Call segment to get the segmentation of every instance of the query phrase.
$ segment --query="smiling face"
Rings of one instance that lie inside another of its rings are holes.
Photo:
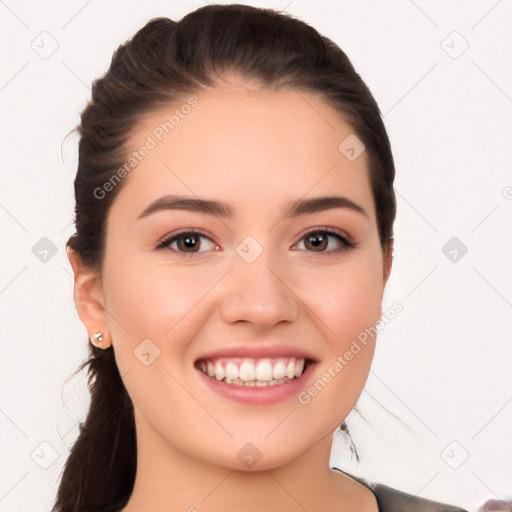
[[[379,239],[375,208],[364,154],[350,162],[337,147],[353,131],[337,112],[314,95],[289,89],[274,91],[225,87],[196,94],[197,105],[158,141],[153,130],[172,116],[175,106],[152,115],[137,127],[130,141],[133,149],[142,147],[150,135],[157,143],[130,173],[108,215],[101,288],[106,311],[105,324],[111,336],[120,373],[134,405],[139,446],[155,453],[167,452],[233,468],[245,469],[244,456],[261,456],[254,469],[278,467],[306,453],[340,424],[355,405],[368,376],[375,340],[370,339],[350,361],[339,362],[359,334],[379,319],[387,269]],[[317,381],[316,392],[307,392]]]

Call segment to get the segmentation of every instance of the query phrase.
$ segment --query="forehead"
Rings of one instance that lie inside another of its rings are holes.
[[[291,198],[298,198],[309,195],[341,194],[363,203],[369,214],[374,214],[373,204],[364,151],[357,159],[349,159],[339,145],[354,136],[352,127],[343,119],[340,113],[326,103],[317,95],[289,88],[276,91],[265,89],[247,89],[240,87],[224,87],[200,92],[150,114],[133,129],[129,142],[129,153],[139,153],[137,163],[129,173],[124,187],[119,196],[119,201],[142,205],[165,193],[215,197],[242,206],[250,204],[277,204]]]

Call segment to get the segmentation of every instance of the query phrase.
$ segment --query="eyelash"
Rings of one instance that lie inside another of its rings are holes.
[[[338,254],[342,251],[355,248],[356,244],[348,240],[346,236],[341,232],[333,228],[321,227],[311,229],[305,233],[293,247],[295,247],[302,241],[310,235],[318,233],[337,238],[342,243],[343,248],[330,251],[310,251],[306,250],[305,252],[310,252],[314,254],[320,254],[323,256],[330,256],[334,254]],[[199,235],[207,239],[218,247],[218,245],[205,233],[196,229],[186,229],[175,233],[172,233],[161,240],[156,247],[157,250],[166,249],[176,252],[185,257],[193,256],[199,253],[197,252],[187,252],[170,249],[169,245],[178,240],[181,235]]]

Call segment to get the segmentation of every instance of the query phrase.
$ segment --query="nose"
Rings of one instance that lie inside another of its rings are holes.
[[[236,261],[235,266],[229,274],[224,296],[221,305],[221,318],[227,323],[245,322],[251,324],[258,330],[265,330],[283,322],[293,323],[297,320],[300,308],[300,301],[294,293],[292,284],[288,282],[286,272],[279,271],[274,263],[273,267],[263,253],[254,263],[247,263],[240,258]]]

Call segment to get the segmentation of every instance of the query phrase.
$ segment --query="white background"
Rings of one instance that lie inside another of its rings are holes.
[[[351,462],[341,437],[336,440],[331,463],[346,471],[418,495],[476,510],[485,497],[512,497],[512,422],[511,349],[512,275],[510,268],[512,204],[511,146],[512,80],[510,52],[512,12],[511,1],[329,1],[283,0],[250,4],[283,9],[307,22],[336,42],[348,55],[379,102],[392,143],[397,171],[398,216],[395,227],[396,247],[393,273],[386,292],[384,309],[399,300],[404,310],[380,333],[373,368],[359,406],[367,422],[352,412],[349,423],[362,463]],[[0,511],[48,511],[55,496],[60,472],[88,403],[84,375],[63,383],[86,357],[87,336],[74,310],[71,271],[63,246],[72,232],[75,140],[68,138],[64,147],[66,166],[60,160],[60,145],[79,120],[79,114],[89,98],[91,81],[106,72],[113,51],[153,17],[166,16],[176,20],[205,3],[201,1],[0,1],[0,32],[3,62],[0,72],[0,102],[2,107],[0,221],[2,228],[0,295],[2,334],[0,432],[2,447]],[[44,263],[31,250],[45,236],[56,246],[58,252]],[[453,263],[441,250],[455,236],[469,249]],[[47,59],[39,56],[53,45],[59,46]]]

